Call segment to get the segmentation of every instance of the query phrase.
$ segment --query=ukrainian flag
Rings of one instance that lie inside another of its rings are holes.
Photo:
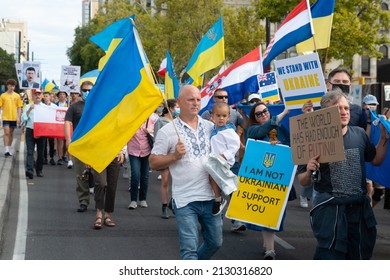
[[[85,107],[80,121],[73,134],[69,148],[69,152],[83,162],[91,166],[98,172],[104,170],[135,133],[138,129],[163,101],[163,97],[161,91],[149,77],[147,73],[147,67],[143,62],[144,53],[141,53],[136,40],[136,30],[134,25],[132,30],[125,36],[112,54],[99,76],[86,101]]]
[[[42,83],[41,87],[44,92],[49,92],[55,88],[55,84],[51,82],[50,82],[46,77]]]
[[[319,0],[311,6],[311,10],[312,20],[314,31],[314,37],[302,42],[296,45],[297,52],[301,54],[305,54],[310,53],[317,49],[324,49],[328,48],[330,44],[330,40],[333,18],[334,8],[335,4],[335,0]],[[315,40],[315,46],[313,39]]]
[[[195,86],[199,86],[202,80],[201,75],[205,73],[210,70],[215,68],[222,64],[225,58],[224,43],[224,31],[223,29],[222,14],[219,19],[211,28],[202,38],[194,52],[185,70],[192,79]]]
[[[79,84],[81,85],[83,82],[88,81],[89,81],[95,84],[98,76],[99,76],[100,71],[97,69],[96,69],[88,72],[81,76],[80,79]]]
[[[177,99],[180,87],[179,84],[175,71],[171,57],[169,51],[166,52],[167,63],[165,77],[165,85],[164,89],[165,93],[165,98],[168,99]]]
[[[104,50],[106,54],[99,60],[98,70],[102,70],[105,64],[107,63],[108,59],[124,37],[132,28],[131,20],[133,20],[135,16],[130,16],[132,17],[122,19],[115,22],[111,24],[99,33],[91,37],[90,36],[90,40]]]

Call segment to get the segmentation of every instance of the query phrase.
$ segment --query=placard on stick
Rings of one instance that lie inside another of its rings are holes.
[[[320,155],[319,160],[320,163],[333,162],[341,161],[345,159],[344,153],[343,138],[339,110],[338,106],[333,106],[328,108],[317,110],[313,112],[299,115],[289,119],[290,123],[290,136],[292,156],[294,164],[303,165],[307,164],[310,159],[317,155]]]

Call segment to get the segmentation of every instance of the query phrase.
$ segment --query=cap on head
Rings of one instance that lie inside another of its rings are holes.
[[[248,98],[248,101],[249,103],[254,102],[261,101],[260,95],[256,93],[252,93],[254,94],[250,94]]]
[[[377,105],[379,104],[376,97],[373,95],[370,94],[366,95],[363,99],[363,103],[369,105],[369,104],[373,104]]]
[[[43,92],[39,89],[33,89],[32,92],[32,94],[39,94],[37,93],[41,94]]]

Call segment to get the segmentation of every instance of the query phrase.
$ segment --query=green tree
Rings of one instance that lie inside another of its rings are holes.
[[[323,61],[327,54],[327,61],[334,59],[343,59],[345,65],[351,65],[353,55],[357,54],[380,58],[382,55],[379,51],[380,46],[390,42],[385,36],[383,31],[390,28],[389,13],[381,9],[381,0],[337,0],[335,8],[333,22],[330,46],[327,52],[323,49],[318,52]],[[272,22],[280,22],[301,0],[286,1],[282,0],[275,0],[271,1],[265,0],[252,1],[258,18],[263,19],[267,18]],[[311,0],[312,4],[316,1]]]
[[[4,49],[0,48],[0,86],[3,85],[5,86],[8,79],[13,79],[17,81],[17,77],[15,69],[15,64],[16,62],[13,55],[8,54]]]
[[[244,55],[257,46],[265,35],[264,30],[257,17],[253,8],[223,8],[221,0],[204,1],[176,0],[155,0],[155,13],[152,15],[152,10],[146,9],[136,2],[132,4],[128,0],[107,1],[101,6],[96,16],[86,25],[75,30],[75,37],[73,46],[66,51],[72,65],[80,65],[83,73],[96,69],[100,58],[104,53],[101,49],[89,41],[90,37],[99,32],[116,20],[135,14],[135,22],[148,58],[154,70],[158,70],[160,63],[165,57],[166,50],[170,51],[178,75],[183,73],[186,66],[196,47],[203,36],[215,22],[222,12],[224,22],[225,40],[225,56],[227,64],[233,62]],[[212,76],[219,69],[215,69],[207,75]],[[156,77],[162,82],[162,78]]]

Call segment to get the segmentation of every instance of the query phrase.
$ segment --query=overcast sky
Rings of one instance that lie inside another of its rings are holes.
[[[61,69],[61,65],[69,65],[69,61],[66,55],[66,50],[72,45],[74,37],[74,31],[76,27],[81,26],[81,16],[82,0],[0,0],[0,20],[23,21],[27,23],[27,39],[30,40],[30,61],[31,59],[31,52],[34,52],[34,60],[41,63],[42,78],[59,81]]]

